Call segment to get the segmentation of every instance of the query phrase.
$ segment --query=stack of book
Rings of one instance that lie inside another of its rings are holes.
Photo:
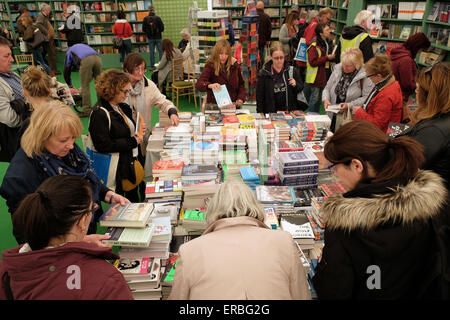
[[[320,200],[316,198],[312,198],[314,199],[311,199],[311,209],[306,210],[307,214],[307,216],[310,222],[314,232],[315,238],[315,240],[323,240],[324,234],[325,225],[323,217],[323,212],[321,208],[321,207],[323,200]]]
[[[183,209],[180,213],[180,217],[179,221],[186,231],[197,231],[202,232],[207,228],[206,215],[205,211],[202,207],[202,209]]]
[[[247,137],[247,145],[248,161],[251,163],[257,163],[258,155],[258,148],[257,150],[258,144],[258,140],[257,129],[255,128],[250,128],[248,129],[241,129],[239,130],[241,135],[243,135]]]
[[[218,142],[214,141],[193,141],[190,143],[191,153],[191,164],[206,164],[217,163],[219,158],[219,146]]]
[[[289,186],[269,186],[266,185],[262,186],[256,186],[256,195],[258,200],[265,206],[270,206],[274,207],[277,214],[281,215],[294,212],[294,204],[296,200],[294,191],[293,187]]]
[[[205,125],[208,126],[214,125],[215,126],[224,126],[223,119],[225,115],[220,113],[208,113],[206,114],[205,115]]]
[[[193,113],[184,111],[185,112],[178,112],[179,122],[180,123],[185,123],[189,124],[192,118],[192,114]]]
[[[181,201],[182,197],[182,181],[174,179],[176,180],[160,180],[148,182],[146,184],[145,195],[147,202],[160,202]]]
[[[232,127],[239,128],[240,126],[239,118],[234,114],[226,114],[222,119],[223,125],[228,127]]]
[[[327,183],[320,184],[319,187],[326,196],[330,196],[334,194],[340,194],[344,193],[348,191],[340,182],[336,181],[335,182]]]
[[[181,171],[184,165],[184,162],[179,160],[157,160],[152,167],[152,174],[155,179],[164,180],[170,180],[179,179],[181,176]]]
[[[297,126],[292,128],[292,140],[303,142],[314,141],[319,141],[323,140],[327,137],[328,129],[319,123],[309,122],[300,122]]]
[[[220,135],[219,140],[219,149],[222,150],[246,150],[247,146],[247,137],[244,135]]]
[[[312,189],[295,189],[296,202],[294,206],[297,207],[304,209],[309,208],[307,209],[311,208],[311,202],[313,198],[317,198],[321,201],[323,200],[325,195],[320,188],[314,188]]]
[[[325,114],[326,115],[312,115],[306,114],[305,117],[305,122],[311,122],[321,127],[323,127],[328,130],[330,130],[331,122],[331,120],[329,116]]]
[[[240,128],[246,129],[251,128],[255,128],[255,118],[250,114],[240,114],[238,115],[237,116],[240,124]]]
[[[122,273],[128,285],[135,300],[161,300],[162,295],[160,282],[161,278],[161,259],[144,257],[145,258],[120,258],[114,262],[115,267]]]
[[[206,206],[205,199],[212,197],[216,190],[216,181],[221,179],[221,175],[217,165],[199,165],[194,164],[190,165],[183,166],[182,175],[183,189],[184,193],[183,208],[192,209],[204,207]]]
[[[210,181],[214,181],[218,179],[219,171],[217,165],[206,165],[193,164],[189,165],[183,165],[181,177],[182,179],[183,185],[188,185],[193,184]]]
[[[274,125],[269,121],[269,123],[263,124],[262,127],[263,130],[262,130],[266,137],[267,142],[270,143],[274,142],[275,140],[275,136],[276,134]]]
[[[272,120],[272,124],[275,130],[275,141],[285,141],[290,139],[291,128],[288,124],[286,120]]]
[[[166,259],[162,261],[162,272],[161,279],[162,295],[162,299],[165,300],[169,297],[173,284],[174,277],[176,266],[176,264],[179,258],[179,255],[174,253],[169,253],[169,257]]]
[[[258,175],[256,173],[254,168],[250,166],[246,167],[240,168],[240,174],[244,183],[248,185],[252,190],[256,190],[256,186],[260,185],[260,179]]]
[[[278,144],[278,152],[283,152],[298,151],[302,151],[305,149],[300,141],[287,140],[289,141],[279,141]]]
[[[315,154],[310,151],[293,151],[291,152],[283,152],[279,153],[279,171],[278,171],[280,179],[283,185],[288,185],[303,189],[317,188],[317,181],[319,166],[319,161]]]

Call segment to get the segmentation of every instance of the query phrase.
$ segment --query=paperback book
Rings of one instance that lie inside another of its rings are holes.
[[[155,226],[154,224],[150,224],[143,228],[121,228],[111,227],[106,230],[105,235],[109,235],[111,237],[109,239],[103,240],[103,242],[110,245],[119,246],[142,247],[148,247],[152,238],[153,233]]]
[[[123,206],[117,203],[110,206],[106,211],[99,219],[101,227],[121,227],[140,228],[144,228],[147,224],[153,209],[153,204],[149,203],[128,203]]]

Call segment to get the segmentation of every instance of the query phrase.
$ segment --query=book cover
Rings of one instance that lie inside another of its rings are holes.
[[[179,259],[179,255],[174,253],[169,253],[169,258],[165,260],[165,270],[162,276],[162,281],[164,285],[172,285],[174,277],[176,265]]]
[[[278,229],[279,225],[278,218],[275,211],[274,207],[264,207],[264,211],[265,215],[264,222],[269,228],[274,230]]]
[[[257,198],[260,202],[265,203],[294,203],[296,198],[295,197],[294,189],[290,186],[256,186],[256,192]]]
[[[104,214],[100,217],[99,221],[101,226],[106,227],[123,227],[140,228],[144,228],[148,222],[153,209],[153,204],[149,203],[128,203],[122,207],[120,204],[114,204],[109,207]]]
[[[158,171],[166,170],[181,171],[184,165],[184,161],[168,160],[163,161],[159,160],[155,162],[152,168],[153,172]]]
[[[129,275],[147,275],[151,272],[153,261],[153,259],[146,257],[137,259],[131,258],[122,258],[115,261],[114,265],[124,276]]]
[[[221,89],[222,90],[218,91],[213,90],[213,93],[216,100],[216,102],[219,108],[221,108],[225,106],[233,104],[232,103],[231,98],[227,89],[226,85],[221,85]]]
[[[121,228],[111,227],[106,230],[105,235],[109,235],[111,239],[103,240],[103,242],[111,245],[120,246],[143,247],[148,247],[152,238],[153,231],[155,226],[153,224],[149,224],[147,227],[141,228]]]
[[[142,137],[144,134],[144,120],[140,112],[137,112],[136,120],[136,124],[135,135],[139,137]]]
[[[410,36],[412,27],[411,25],[403,25],[399,38],[400,39],[406,39]]]
[[[319,161],[312,151],[308,150],[303,150],[305,151],[300,151],[286,152],[280,153],[280,164],[285,167],[290,166],[296,166],[312,164],[319,163]]]
[[[315,239],[314,233],[310,223],[306,215],[282,215],[280,219],[280,225],[283,230],[290,233],[294,239],[300,239],[304,238],[311,239]]]
[[[153,230],[152,239],[154,241],[170,240],[172,236],[171,221],[170,217],[168,215],[166,216],[159,216],[151,217],[149,223],[153,224],[154,226]]]
[[[193,165],[187,165],[183,167],[182,172],[182,176],[187,176],[185,177],[192,176],[199,176],[206,175],[204,176],[213,175],[217,175],[218,171],[218,169],[216,165],[199,165],[195,164]]]

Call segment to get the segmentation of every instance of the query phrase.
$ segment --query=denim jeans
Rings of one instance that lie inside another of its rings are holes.
[[[304,88],[305,99],[306,97],[309,106],[307,110],[308,112],[312,112],[319,113],[320,109],[323,88],[313,87],[306,84]]]
[[[122,63],[127,55],[130,53],[131,53],[131,45],[132,47],[131,39],[125,39],[127,40],[123,40],[123,44],[119,51],[120,51],[120,62]]]
[[[161,46],[162,40],[160,39],[148,39],[149,46],[150,50],[150,68],[154,68],[155,61],[155,57],[154,53],[155,49],[155,45],[156,45],[158,52],[158,61],[161,59],[162,55],[162,51]]]
[[[44,68],[47,73],[50,73],[50,68],[45,62],[43,56],[43,50],[41,47],[37,49],[35,49],[32,51],[34,62],[35,60],[35,65],[40,64]]]

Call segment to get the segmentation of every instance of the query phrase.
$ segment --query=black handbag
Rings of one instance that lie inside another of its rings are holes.
[[[31,48],[34,49],[38,48],[41,45],[47,40],[43,33],[42,34],[41,30],[37,28],[34,32],[33,40],[30,44]]]
[[[113,39],[113,48],[117,49],[121,49],[123,46],[123,39],[118,37],[117,37]],[[123,25],[123,31],[122,35],[123,35],[125,27],[125,22]]]

